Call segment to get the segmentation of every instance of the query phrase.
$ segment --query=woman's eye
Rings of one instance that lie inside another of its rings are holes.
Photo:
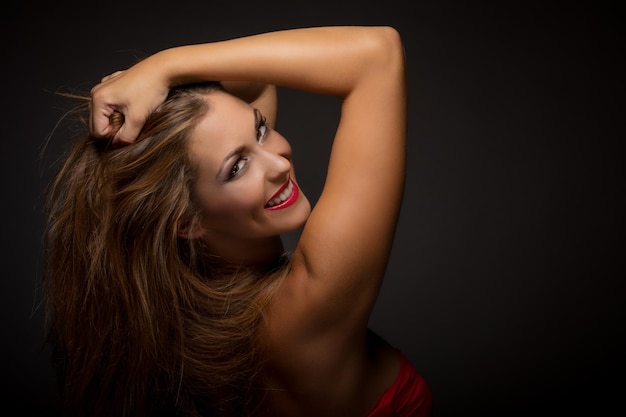
[[[235,178],[242,171],[248,158],[241,158],[237,159],[236,163],[233,165],[229,173],[229,177],[228,178],[229,180]]]
[[[257,138],[257,142],[262,143],[265,138],[269,132],[269,127],[267,126],[266,119],[265,117],[262,118],[258,120],[256,132]]]

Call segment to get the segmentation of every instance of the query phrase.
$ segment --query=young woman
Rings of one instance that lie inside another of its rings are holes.
[[[404,355],[368,329],[368,320],[384,277],[402,199],[405,168],[406,110],[404,52],[399,34],[391,27],[317,27],[272,32],[230,40],[166,49],[106,78],[92,89],[89,104],[90,131],[71,151],[51,186],[45,286],[50,322],[49,338],[58,359],[67,415],[112,416],[174,415],[187,416],[429,416],[432,396],[426,384]],[[339,97],[343,104],[323,190],[313,210],[298,184],[289,142],[274,129],[276,114],[276,85]],[[280,234],[303,228],[293,253],[284,252]]]

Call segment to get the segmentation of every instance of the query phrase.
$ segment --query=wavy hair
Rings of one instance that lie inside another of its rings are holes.
[[[192,192],[197,172],[189,156],[188,143],[194,128],[210,108],[204,96],[222,87],[217,83],[207,83],[173,89],[167,99],[148,119],[135,143],[115,150],[107,140],[93,138],[85,133],[67,153],[46,194],[47,227],[45,237],[43,292],[47,319],[47,341],[51,345],[62,389],[62,406],[65,413],[72,416],[247,415],[258,405],[263,390],[258,377],[263,364],[257,348],[258,329],[264,310],[288,265],[285,257],[261,273],[223,264],[211,256],[201,239],[187,240],[179,237],[178,226],[200,221],[201,211]],[[87,132],[88,98],[77,110]]]

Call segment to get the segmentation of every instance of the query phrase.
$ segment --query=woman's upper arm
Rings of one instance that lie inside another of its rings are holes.
[[[366,324],[384,276],[393,240],[404,189],[406,135],[406,101],[404,65],[404,52],[397,32],[390,31],[373,55],[371,67],[343,101],[340,120],[331,153],[327,177],[323,191],[304,228],[294,254],[294,278],[292,291],[300,287],[306,294],[305,304],[317,311],[316,320],[326,320],[333,326],[339,325],[354,326],[355,322]]]

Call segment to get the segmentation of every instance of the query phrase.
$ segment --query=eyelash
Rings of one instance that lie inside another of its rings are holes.
[[[267,136],[270,130],[269,126],[267,124],[265,116],[261,116],[258,121],[257,123],[256,130],[257,142],[261,143],[262,145],[263,141]],[[263,130],[263,132],[260,131]]]
[[[264,139],[266,138],[269,133],[270,129],[267,124],[266,117],[260,115],[259,111],[259,118],[256,127],[256,138],[258,143],[262,144]],[[240,165],[243,162],[247,162],[249,157],[239,157],[235,163],[231,168],[229,173],[228,180],[231,180],[237,177],[245,167]]]

